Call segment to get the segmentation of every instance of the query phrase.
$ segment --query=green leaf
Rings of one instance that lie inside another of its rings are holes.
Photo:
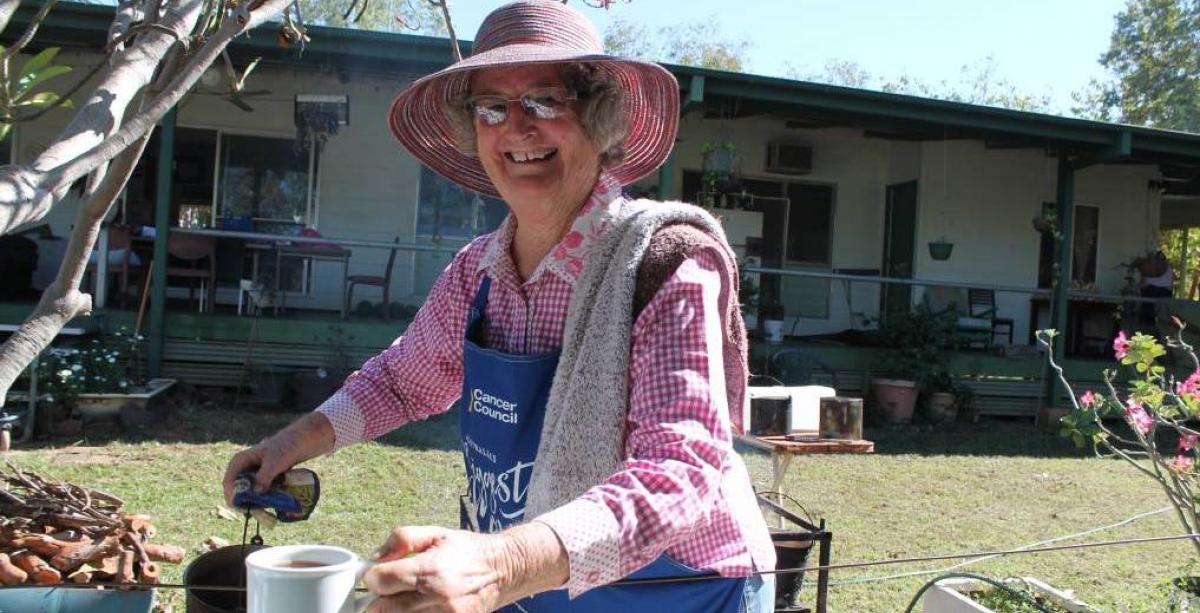
[[[50,47],[45,49],[26,62],[22,67],[18,77],[18,81],[29,78],[40,69],[48,65],[54,58],[61,49],[58,47]]]
[[[0,140],[3,140],[9,133],[11,129],[11,124],[4,123],[0,123]]]
[[[53,104],[58,101],[60,97],[58,93],[52,92],[41,92],[31,96],[24,101],[12,105],[15,107],[23,107],[30,106],[36,108],[44,108]]]
[[[72,72],[72,67],[59,65],[60,66],[51,66],[39,71],[31,78],[27,80],[22,80],[18,82],[15,95],[13,100],[18,100],[26,94],[30,92],[34,87],[50,79]]]

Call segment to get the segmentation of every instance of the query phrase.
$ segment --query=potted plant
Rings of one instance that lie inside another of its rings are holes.
[[[954,243],[950,242],[944,237],[939,237],[936,241],[931,241],[927,244],[930,256],[933,260],[942,261],[949,259],[952,253]]]
[[[1180,381],[1160,362],[1167,350],[1154,336],[1136,332],[1131,339],[1121,331],[1112,343],[1114,354],[1129,380],[1124,385],[1119,381],[1116,370],[1104,370],[1105,387],[1102,391],[1088,390],[1077,396],[1053,356],[1052,346],[1057,334],[1054,330],[1038,330],[1037,339],[1047,350],[1047,361],[1067,390],[1072,405],[1061,420],[1061,433],[1070,437],[1081,447],[1090,447],[1101,457],[1120,457],[1140,473],[1153,480],[1164,493],[1185,533],[1194,534],[1200,531],[1200,498],[1193,495],[1200,485],[1200,475],[1196,463],[1200,441],[1200,430],[1195,424],[1200,415],[1200,364],[1193,349],[1183,338],[1184,323],[1173,317],[1178,330],[1174,337],[1166,339],[1166,345],[1186,355],[1192,373]],[[1171,597],[1176,602],[1200,604],[1200,581],[1186,563],[1181,565],[1180,575],[1173,583],[1178,593]],[[1128,427],[1128,432],[1115,430],[1103,421],[1107,417],[1120,418]],[[1200,559],[1200,539],[1189,540],[1193,548],[1192,566]]]
[[[955,420],[959,404],[958,399],[959,387],[948,370],[939,369],[928,374],[922,383],[921,390],[926,396],[926,407],[929,419],[934,422],[947,422]]]
[[[882,362],[882,376],[872,380],[871,388],[875,406],[890,423],[907,423],[911,422],[922,383],[930,380],[933,374],[947,370],[946,348],[952,344],[955,319],[954,313],[949,311],[935,313],[923,302],[911,309],[897,309],[889,312],[880,330],[882,345],[889,349]]]
[[[121,329],[113,333],[93,338],[77,347],[49,349],[38,366],[50,375],[45,378],[46,390],[54,401],[66,407],[70,415],[85,422],[97,418],[113,418],[123,422],[145,417],[153,402],[177,382],[173,379],[165,378],[145,379],[143,372],[140,347],[145,338]]]
[[[759,315],[765,340],[770,343],[776,344],[782,342],[783,338],[783,326],[786,313],[783,302],[773,298],[762,303]]]
[[[728,205],[726,195],[737,191],[738,182],[735,177],[736,146],[730,141],[704,143],[701,150],[703,158],[702,162],[703,172],[701,179],[702,184],[701,205],[710,208]]]

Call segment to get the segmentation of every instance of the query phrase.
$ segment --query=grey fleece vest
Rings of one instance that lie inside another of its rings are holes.
[[[681,203],[639,200],[625,202],[606,233],[588,254],[568,307],[560,359],[553,379],[536,460],[530,482],[525,516],[528,520],[569,502],[616,472],[625,458],[626,418],[629,408],[629,380],[633,305],[638,269],[654,232],[668,224],[689,223],[707,232],[729,250],[722,227],[712,216],[697,207]],[[734,254],[728,252],[729,261],[734,261]]]

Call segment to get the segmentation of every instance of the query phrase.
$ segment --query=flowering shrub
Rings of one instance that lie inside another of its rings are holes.
[[[78,348],[52,348],[45,353],[39,364],[48,391],[55,400],[68,398],[87,393],[121,393],[143,382],[139,374],[140,342],[145,338],[140,335],[134,336],[118,331],[110,336],[92,339]]]
[[[1069,435],[1079,446],[1092,446],[1098,455],[1119,457],[1160,485],[1188,534],[1200,533],[1200,475],[1195,468],[1200,433],[1187,423],[1200,417],[1200,364],[1192,347],[1182,340],[1183,323],[1176,319],[1179,331],[1175,338],[1167,339],[1168,346],[1182,350],[1190,357],[1192,373],[1180,382],[1158,362],[1166,353],[1166,348],[1153,336],[1137,333],[1130,338],[1122,331],[1113,342],[1114,355],[1121,365],[1133,368],[1136,374],[1122,391],[1117,390],[1115,370],[1104,370],[1105,390],[1087,390],[1077,396],[1048,350],[1049,362],[1070,394],[1073,405],[1072,411],[1062,419],[1062,434]],[[1106,417],[1121,417],[1129,428],[1129,433],[1115,431],[1102,420]],[[1050,351],[1055,330],[1040,330],[1037,334],[1038,341]],[[1200,556],[1200,540],[1193,538],[1192,543]]]

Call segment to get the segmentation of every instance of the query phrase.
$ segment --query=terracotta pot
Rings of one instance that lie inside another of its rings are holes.
[[[929,395],[928,405],[930,416],[938,422],[952,421],[956,418],[957,410],[957,399],[954,394],[947,392],[936,392]]]
[[[918,391],[914,381],[879,378],[873,379],[871,385],[876,407],[881,410],[886,420],[892,423],[906,424],[911,422],[918,395]]]

